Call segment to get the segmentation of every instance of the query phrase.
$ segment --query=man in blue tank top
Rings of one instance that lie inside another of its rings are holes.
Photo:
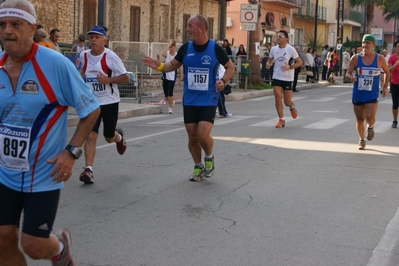
[[[356,54],[351,58],[345,78],[352,83],[354,82],[352,93],[352,101],[356,118],[356,127],[359,138],[359,149],[362,150],[366,147],[365,134],[365,128],[364,121],[367,121],[367,133],[366,137],[370,142],[374,137],[374,126],[378,100],[380,76],[381,69],[386,73],[381,93],[384,98],[388,92],[388,83],[390,79],[390,74],[384,57],[373,51],[373,49],[376,45],[374,36],[370,34],[363,35],[362,46],[362,52]],[[355,75],[352,75],[353,71]]]
[[[214,141],[210,134],[213,126],[217,106],[220,93],[234,73],[234,66],[223,48],[216,44],[214,40],[208,39],[207,35],[208,25],[206,18],[200,15],[195,15],[188,20],[186,30],[190,40],[179,48],[177,54],[173,60],[164,64],[157,60],[145,56],[142,60],[144,64],[158,71],[167,72],[174,71],[183,65],[184,71],[184,86],[183,101],[184,121],[189,140],[188,147],[195,164],[193,172],[190,177],[190,181],[201,181],[203,177],[211,177],[214,173],[214,164],[213,147]],[[218,67],[220,63],[227,69],[222,77],[218,77]],[[205,156],[204,160],[205,166],[202,163],[202,150],[204,150]]]

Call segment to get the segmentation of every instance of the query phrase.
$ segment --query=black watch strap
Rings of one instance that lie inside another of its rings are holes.
[[[80,147],[71,145],[67,145],[65,149],[69,151],[69,152],[75,159],[79,159],[83,152],[83,151]]]

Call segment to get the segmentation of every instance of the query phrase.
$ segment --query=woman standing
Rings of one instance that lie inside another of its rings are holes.
[[[232,51],[228,40],[226,39],[223,40],[223,45],[222,45],[223,47],[226,51],[227,55],[231,56],[232,55]]]
[[[305,57],[304,64],[307,71],[309,71],[313,72],[314,62],[314,58],[312,54],[313,49],[312,48],[308,48]],[[309,81],[313,82],[313,75],[308,75],[307,73],[306,78],[306,82],[309,83]]]
[[[388,60],[388,67],[391,73],[390,89],[392,100],[392,113],[393,117],[392,128],[397,128],[398,121],[398,117],[399,95],[399,40],[394,43],[394,48],[396,48],[396,53],[391,55]]]
[[[247,55],[247,51],[246,53],[245,49],[243,45],[241,45],[240,44],[239,49],[236,54],[236,56],[240,56]]]
[[[330,51],[328,58],[325,60],[328,60],[328,81],[331,83],[336,83],[334,78],[335,76],[336,69],[338,60],[338,56],[334,48],[331,48]]]
[[[177,71],[174,71],[170,72],[163,72],[162,75],[162,80],[163,90],[168,103],[168,110],[169,114],[173,114],[174,101],[173,100],[173,92],[177,74]],[[162,54],[162,55],[165,59],[165,62],[169,62],[175,57],[176,53],[176,44],[174,40],[170,40],[169,44],[165,48]]]

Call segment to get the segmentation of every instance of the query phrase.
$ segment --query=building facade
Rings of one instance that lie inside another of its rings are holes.
[[[185,29],[187,20],[193,15],[198,14],[202,14],[207,17],[210,28],[208,32],[210,38],[218,38],[219,34],[220,3],[219,0],[193,0],[189,1],[181,0],[31,0],[37,13],[37,23],[43,25],[48,32],[53,28],[58,28],[61,32],[60,43],[71,43],[77,38],[78,34],[85,33],[94,25],[108,26],[110,39],[120,41],[151,42],[167,42],[172,38],[179,42],[184,42],[187,38]]]

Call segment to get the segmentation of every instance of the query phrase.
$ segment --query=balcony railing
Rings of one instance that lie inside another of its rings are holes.
[[[300,7],[305,5],[305,0],[262,0],[262,2],[272,3],[280,5],[282,7],[291,8],[295,8]]]
[[[363,13],[355,11],[349,9],[345,9],[344,12],[344,19],[354,21],[360,23],[364,22],[363,21]]]
[[[293,16],[298,16],[303,18],[307,18],[310,19],[310,18],[314,19],[315,17],[316,4],[309,3],[308,4],[301,8],[296,9],[293,13],[295,15]],[[318,19],[322,21],[326,21],[327,19],[327,8],[320,6],[318,6]]]

